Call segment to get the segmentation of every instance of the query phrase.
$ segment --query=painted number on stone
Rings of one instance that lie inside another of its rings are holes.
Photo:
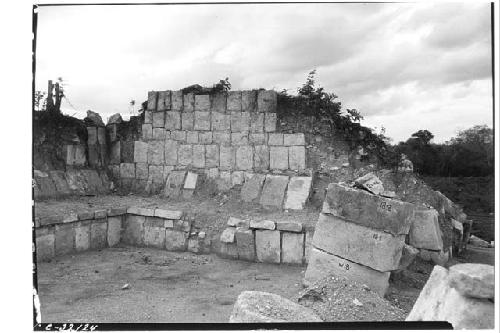
[[[343,267],[345,270],[349,270],[350,268],[349,264],[346,263],[344,266],[344,263],[339,263],[339,267]]]
[[[391,212],[391,205],[390,205],[385,202],[381,202],[380,207],[380,208],[388,211]]]

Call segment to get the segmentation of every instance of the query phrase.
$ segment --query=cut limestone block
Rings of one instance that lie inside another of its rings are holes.
[[[406,244],[404,244],[404,246],[402,250],[402,254],[399,265],[398,270],[406,269],[415,259],[417,256],[419,252],[419,250],[410,245]]]
[[[210,131],[211,127],[210,112],[199,111],[195,111],[194,114],[194,129],[197,131]]]
[[[176,211],[161,209],[157,208],[154,212],[154,216],[159,217],[166,219],[173,220],[178,220],[182,218],[183,212],[181,211]]]
[[[312,184],[312,177],[291,177],[288,186],[284,208],[287,209],[300,210],[304,208],[305,204],[309,197]]]
[[[158,248],[165,248],[165,235],[166,237],[165,229],[164,227],[160,227],[148,226],[146,225],[144,229],[144,245],[147,246]],[[164,223],[163,220],[160,222]]]
[[[228,222],[227,220],[227,225],[233,227],[243,227],[247,229],[248,229],[249,225],[249,222],[246,220],[240,219],[233,217],[229,217]]]
[[[121,239],[122,225],[122,216],[115,216],[111,217],[108,217],[108,225],[107,242],[109,247],[112,247],[120,243]]]
[[[168,177],[165,186],[165,196],[168,197],[178,197],[181,193],[182,188],[183,188],[186,171],[172,171]]]
[[[229,146],[220,146],[220,169],[223,170],[231,170],[234,168],[235,162],[235,150],[233,147]]]
[[[121,153],[121,142],[119,141],[115,141],[117,142],[113,142],[110,146],[110,152],[109,163],[112,164],[119,164],[121,160],[120,161]]]
[[[299,233],[302,232],[303,227],[301,223],[295,222],[291,222],[279,221],[281,222],[276,222],[276,229],[278,230],[295,232]]]
[[[289,169],[291,170],[300,171],[305,170],[306,166],[306,157],[305,147],[303,146],[292,146],[290,147],[289,148],[288,155]]]
[[[123,233],[122,238],[124,243],[128,245],[144,245],[143,237],[144,231],[145,216],[135,215],[127,215],[125,220]]]
[[[280,231],[262,230],[256,230],[255,233],[256,253],[257,261],[261,262],[272,263],[280,263],[281,250],[280,245]]]
[[[231,115],[220,112],[213,112],[212,115],[212,130],[215,131],[230,131],[231,127]]]
[[[242,185],[244,182],[244,175],[243,171],[233,171],[231,174],[231,182],[233,186],[240,185]]]
[[[257,92],[256,90],[253,90],[249,91],[242,91],[241,94],[241,99],[242,111],[250,112],[254,112],[257,111]]]
[[[467,263],[465,264],[458,264],[450,267],[449,274],[450,286],[455,289],[460,293],[465,296],[477,298],[493,299],[495,291],[494,284],[495,284],[494,277],[494,266],[482,264],[473,264]]]
[[[186,112],[193,112],[194,110],[194,97],[195,97],[194,93],[187,93],[189,94],[185,94],[183,98],[183,111]]]
[[[210,95],[206,94],[208,95],[195,95],[195,99],[194,110],[197,111],[210,111]]]
[[[305,237],[305,243],[304,248],[305,246],[304,255],[304,263],[306,263],[306,265],[309,261],[311,249],[313,248],[313,244],[312,246],[313,240],[314,230],[307,230],[306,228]]]
[[[265,132],[274,132],[276,131],[276,127],[277,117],[276,113],[265,113],[264,128]]]
[[[182,166],[189,166],[192,164],[193,160],[193,145],[180,145],[178,149],[178,164]]]
[[[280,133],[269,133],[268,136],[268,145],[273,146],[283,146],[284,140],[284,134]]]
[[[266,139],[266,134],[264,133],[256,133],[250,132],[249,135],[249,143],[255,145],[265,145],[267,140]],[[258,113],[254,114],[255,115],[262,115],[264,114]]]
[[[145,140],[151,140],[153,137],[153,128],[152,123],[148,123],[150,124],[143,124],[141,128],[142,139]]]
[[[171,96],[170,91],[159,91],[158,93],[157,106],[157,111],[162,111],[169,110],[171,107]]]
[[[383,193],[385,192],[382,181],[372,172],[369,173],[355,180],[355,184],[356,186],[367,190],[374,194],[378,195]]]
[[[174,111],[181,111],[183,108],[183,96],[182,91],[172,91],[171,94],[171,109]]]
[[[184,184],[184,189],[188,189],[195,190],[196,188],[198,178],[198,174],[191,172],[187,172],[187,175]]]
[[[149,110],[145,110],[144,113],[144,124],[152,124],[152,117],[153,111]]]
[[[45,261],[50,259],[54,257],[55,255],[55,246],[54,248],[55,241],[55,237],[54,233],[49,233],[51,234],[47,234],[37,237],[36,238],[36,251],[37,261]]]
[[[236,168],[238,170],[252,170],[253,168],[253,150],[251,146],[239,146],[236,150],[236,158],[235,156]]]
[[[372,268],[382,272],[398,269],[404,243],[405,235],[401,235],[395,236],[388,233],[349,222],[337,217],[324,214],[320,214],[315,230],[313,241],[313,245],[317,248],[349,260]]]
[[[55,226],[55,255],[57,256],[66,254],[70,253],[74,251],[74,239],[75,235],[74,228],[72,224],[59,224]]]
[[[302,306],[278,295],[265,292],[255,291],[243,291],[238,297],[232,311],[229,321],[231,323],[261,323],[284,322],[321,322],[321,319],[310,309]]]
[[[136,163],[135,168],[136,166],[136,171],[135,173],[136,179],[148,179],[148,164],[146,163]]]
[[[280,146],[271,146],[270,149],[270,169],[284,170],[288,169],[289,165],[288,153],[289,153],[288,147]]]
[[[265,114],[263,113],[251,113],[250,116],[250,126],[249,131],[252,133],[259,133],[263,134],[264,132],[264,122]]]
[[[234,243],[235,239],[235,235],[236,229],[235,227],[227,227],[222,233],[220,237],[220,241],[223,243]]]
[[[258,112],[262,112],[269,113],[276,112],[277,104],[277,95],[276,91],[272,90],[259,90],[257,100],[257,104]]]
[[[193,145],[193,156],[192,165],[194,168],[198,168],[202,169],[205,168],[206,161],[205,160],[205,145],[195,145],[197,144]]]
[[[149,165],[148,172],[148,179],[150,179],[153,183],[158,184],[163,184],[164,177],[163,176],[163,167],[160,165]]]
[[[197,144],[199,140],[199,136],[198,131],[186,131],[186,142],[189,144]],[[187,113],[185,114],[189,114],[191,113]]]
[[[213,131],[213,142],[222,146],[227,146],[231,145],[230,137],[230,133],[228,132],[215,131],[214,133]]]
[[[260,199],[260,204],[265,207],[274,207],[281,208],[283,204],[283,201],[288,182],[288,176],[272,175],[267,175],[265,181]]]
[[[134,144],[134,162],[139,163],[146,163],[148,162],[147,157],[148,159],[148,144],[145,142],[139,141],[135,141]]]
[[[346,278],[346,279],[355,281],[361,284],[365,284],[382,297],[384,296],[389,285],[390,272],[381,272],[353,262],[332,254],[327,253],[316,248],[311,247],[309,261],[305,275],[304,281],[307,286],[327,276],[333,275]]]
[[[71,194],[71,191],[68,184],[64,171],[49,171],[49,176],[53,183],[54,183],[57,193],[61,195],[67,195]]]
[[[47,174],[43,174],[43,176],[39,176],[35,175],[35,180],[39,190],[40,190],[40,195],[44,197],[53,197],[57,196],[57,193],[56,188],[52,180]],[[68,180],[71,182],[71,179]],[[69,186],[71,187],[71,183]]]
[[[401,234],[407,234],[410,228],[415,208],[413,204],[409,203],[373,195],[363,190],[354,189],[340,184],[330,183],[328,188],[324,203],[322,212],[328,214],[334,215],[348,220],[360,225],[389,232],[396,235]]]
[[[165,162],[166,165],[175,165],[177,164],[178,156],[178,145],[177,141],[166,139],[168,140],[165,140],[164,154]]]
[[[181,128],[181,113],[177,111],[168,111],[166,112],[165,113],[165,124],[164,126],[166,130],[180,130]]]
[[[241,91],[229,91],[227,97],[227,111],[241,111]]]
[[[250,220],[250,225],[249,227],[253,229],[259,229],[274,230],[276,229],[276,225],[274,221],[269,220],[265,220],[257,221],[252,220],[251,222]]]
[[[270,165],[270,158],[269,147],[266,145],[256,145],[254,148],[254,167],[256,171],[261,171],[268,170]]]
[[[231,189],[232,187],[231,172],[229,171],[221,171],[219,174],[219,178],[216,179],[216,183],[218,191],[227,191]]]
[[[438,220],[439,214],[435,209],[429,209],[427,210],[415,210],[414,215],[409,232],[409,243],[416,248],[434,250],[438,251],[443,249],[443,243]]]
[[[163,112],[154,112],[153,115],[153,121],[152,123],[153,129],[156,128],[164,128],[165,126],[165,112],[161,111]]]
[[[155,91],[149,91],[148,94],[148,100],[147,109],[150,110],[155,111],[157,106],[158,93]]]
[[[91,223],[90,228],[90,249],[101,249],[107,247],[107,226],[106,219],[96,219],[95,222]]]
[[[281,255],[281,262],[288,264],[296,264],[301,265],[303,261],[304,251],[304,234],[302,233],[282,232]]]
[[[220,112],[224,113],[226,111],[226,107],[227,93],[225,92],[218,92],[214,94],[211,94],[211,110],[214,112]]]
[[[165,129],[163,128],[154,128],[153,131],[153,140],[159,140],[164,141],[166,138],[166,133],[167,133]]]
[[[150,141],[148,144],[147,162],[150,164],[159,165],[163,165],[165,160],[164,159],[164,141]]]
[[[196,253],[200,253],[201,251],[201,241],[196,236],[192,236],[188,238],[187,249],[188,252]]]
[[[231,145],[233,146],[237,146],[248,145],[248,132],[232,132],[231,135]]]
[[[243,227],[237,227],[235,234],[236,243],[237,247],[238,257],[241,260],[251,261],[251,262],[255,261],[256,254],[255,253],[255,239],[253,230],[248,229]]]
[[[283,143],[283,145],[288,146],[304,146],[305,144],[305,137],[303,133],[295,133],[293,134],[284,134]]]
[[[217,145],[205,145],[205,164],[207,168],[210,168],[219,167],[219,146]]]
[[[264,181],[266,177],[264,174],[255,174],[252,178],[246,181],[243,186],[241,192],[241,199],[246,202],[251,202],[259,198],[262,188]]]
[[[166,250],[171,251],[185,251],[187,247],[187,236],[188,234],[182,231],[174,230],[170,229],[166,229],[165,232],[165,246]]]
[[[181,114],[181,126],[182,130],[189,131],[193,131],[194,129],[194,113],[192,112],[184,112],[182,113]]]
[[[212,132],[210,131],[201,131],[197,133],[199,133],[199,137],[198,142],[201,144],[208,145],[212,144]]]
[[[75,232],[75,250],[79,252],[80,251],[85,251],[89,249],[90,247],[90,224],[86,222],[85,223],[81,223],[74,228]]]
[[[87,133],[88,137],[87,142],[88,145],[94,145],[98,143],[97,134],[97,127],[87,127]]]

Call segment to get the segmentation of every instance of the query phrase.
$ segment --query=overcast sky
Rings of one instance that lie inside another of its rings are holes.
[[[375,4],[359,4],[204,5],[80,6],[40,7],[38,16],[36,81],[38,90],[46,90],[47,80],[62,77],[66,83],[66,92],[70,103],[63,101],[64,112],[82,118],[88,109],[99,112],[105,119],[117,111],[127,118],[131,112],[128,101],[135,99],[138,105],[147,98],[147,90],[176,90],[195,83],[209,86],[228,76],[234,90],[260,88],[296,91],[312,69],[317,69],[317,83],[338,96],[344,108],[357,108],[364,117],[363,125],[379,129],[383,125],[396,144],[420,129],[429,129],[435,136],[435,142],[444,142],[460,130],[479,124],[492,125],[490,3],[438,4],[433,3]]]

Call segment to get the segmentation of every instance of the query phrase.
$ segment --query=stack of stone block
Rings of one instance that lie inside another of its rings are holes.
[[[365,284],[378,293],[383,296],[386,292],[391,271],[398,270],[406,235],[408,234],[414,211],[414,205],[396,200],[374,195],[366,191],[352,188],[339,184],[331,183],[328,188],[322,211],[315,228],[309,262],[305,276],[305,283],[311,283],[330,274],[346,277]]]
[[[302,265],[305,261],[305,233],[301,223],[293,222],[276,222],[268,220],[257,221],[251,220],[251,221],[230,217],[227,223],[227,228],[221,233],[219,246],[216,251],[218,255],[224,258],[238,259],[241,260],[279,264],[280,263],[287,264]]]

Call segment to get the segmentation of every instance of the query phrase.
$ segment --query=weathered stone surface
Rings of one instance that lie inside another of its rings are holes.
[[[234,243],[235,239],[235,235],[236,229],[235,227],[229,227],[225,229],[224,230],[220,237],[220,241],[224,243]]]
[[[219,132],[215,131],[217,132],[213,132],[213,142],[217,144],[227,146],[231,144],[230,133],[228,132]]]
[[[270,149],[270,169],[284,170],[288,169],[289,166],[288,161],[289,163],[288,155],[289,149],[288,147],[280,146],[271,146]]]
[[[208,131],[200,131],[199,134],[198,142],[201,144],[203,144],[207,145],[212,144],[212,132]]]
[[[210,112],[200,111],[195,111],[194,113],[195,117],[194,124],[194,129],[198,131],[207,131],[211,130],[211,127]]]
[[[134,149],[135,143],[132,141],[122,141],[121,144],[120,152],[121,156],[120,159],[122,163],[133,163],[134,161]]]
[[[252,178],[246,181],[243,186],[241,192],[241,199],[246,202],[251,202],[259,198],[262,188],[264,182],[266,177],[264,174],[255,174]]]
[[[250,132],[263,134],[264,130],[264,120],[265,116],[264,113],[251,113],[250,116],[250,129],[249,127]]]
[[[83,145],[74,145],[74,152],[73,165],[78,166],[83,166],[86,164],[87,160],[85,150],[85,146]]]
[[[220,169],[223,170],[230,170],[234,169],[235,161],[235,150],[233,147],[229,146],[220,146]]]
[[[257,261],[261,262],[274,263],[280,263],[281,250],[280,245],[280,232],[273,230],[255,230],[256,253]]]
[[[135,176],[136,174],[136,179],[148,179],[148,164],[146,163],[136,163],[136,171]]]
[[[256,112],[257,110],[257,92],[256,90],[253,90],[249,91],[242,91],[241,94],[241,99],[242,111],[251,112]]]
[[[263,112],[267,113],[276,112],[277,102],[277,94],[275,91],[271,90],[259,90],[258,94],[257,101],[258,112]]]
[[[305,170],[306,166],[306,151],[304,146],[293,146],[289,147],[288,155],[289,169],[291,170],[300,171]]]
[[[193,172],[187,172],[187,175],[184,184],[184,189],[192,189],[192,190],[196,189],[198,178],[198,174],[197,174]]]
[[[304,234],[302,233],[282,232],[281,237],[282,235],[281,253],[282,263],[291,264],[296,264],[301,265],[303,260],[304,252]]]
[[[250,114],[247,112],[238,112],[235,111],[231,112],[231,132],[248,132],[250,128]]]
[[[235,236],[237,248],[238,255],[238,259],[242,260],[251,261],[251,262],[255,261],[256,256],[255,251],[255,239],[253,230],[248,229],[243,227],[236,228]]]
[[[152,117],[153,111],[149,110],[145,110],[147,111],[144,111],[144,124],[152,124]]]
[[[232,133],[231,134],[231,145],[235,146],[248,145],[248,133],[246,132],[234,132]]]
[[[183,108],[183,98],[182,91],[172,91],[171,94],[171,109],[174,111],[181,111]]]
[[[241,111],[241,91],[229,91],[227,97],[227,111]]]
[[[155,91],[149,91],[148,94],[148,102],[147,106],[148,110],[156,110],[157,105],[158,93]]]
[[[205,168],[206,163],[205,160],[205,145],[193,145],[193,158],[192,165],[193,167],[202,169]]]
[[[90,225],[90,249],[101,249],[107,247],[107,224],[106,219],[97,219],[92,223]]]
[[[276,229],[276,225],[274,221],[268,220],[263,220],[257,221],[251,220],[250,223],[250,228],[257,229],[275,230]]]
[[[261,171],[268,170],[270,165],[270,160],[269,147],[265,145],[256,145],[254,148],[254,167],[256,171]]]
[[[264,127],[264,131],[267,132],[274,132],[276,131],[276,127],[277,117],[276,113],[265,113]]]
[[[286,198],[284,208],[289,209],[300,210],[304,208],[305,204],[309,197],[312,184],[312,177],[291,177],[288,186]]]
[[[107,210],[105,209],[94,210],[94,215],[95,219],[105,219],[107,216]]]
[[[177,111],[169,111],[165,112],[165,118],[164,125],[165,129],[170,130],[180,130],[181,128],[181,113]]]
[[[110,149],[109,162],[111,164],[118,164],[121,162],[120,158],[121,154],[120,149],[121,151],[121,143],[120,141],[116,141],[110,145]]]
[[[372,172],[371,172],[355,180],[355,185],[361,188],[369,191],[374,194],[378,195],[384,192],[384,187],[382,181]]]
[[[205,172],[208,179],[217,179],[219,176],[219,169],[217,168],[212,168],[208,169],[205,169]]]
[[[88,160],[90,167],[95,168],[99,168],[101,165],[100,154],[98,145],[88,145]]]
[[[97,134],[97,127],[87,127],[87,133],[88,137],[87,142],[88,145],[94,145],[98,143]]]
[[[75,233],[75,249],[77,252],[81,251],[85,251],[89,249],[90,247],[90,225],[87,223],[83,224],[81,224],[77,226],[76,225],[74,229]]]
[[[146,161],[150,164],[159,165],[163,165],[165,160],[164,157],[164,149],[165,151],[164,142],[162,141],[150,141],[148,144],[148,161]]]
[[[148,172],[148,180],[155,184],[162,184],[164,183],[164,179],[163,170],[164,170],[163,166],[159,165],[149,165]]]
[[[161,111],[162,112],[154,112],[153,115],[153,120],[152,124],[153,128],[164,128],[165,126],[165,112]]]
[[[242,185],[244,182],[244,175],[243,171],[233,171],[231,174],[231,182],[233,186],[238,185]]]
[[[283,146],[284,140],[284,134],[280,133],[269,133],[268,136],[268,145],[273,146]]]
[[[229,217],[228,221],[227,222],[227,226],[234,227],[244,227],[248,228],[249,224],[249,222],[245,220],[233,217]]]
[[[231,116],[230,114],[226,114],[219,112],[213,112],[212,115],[212,130],[215,131],[230,131],[231,127]]]
[[[406,244],[404,244],[402,251],[402,255],[399,264],[398,270],[406,269],[415,259],[417,256],[419,252],[419,250],[410,245]]]
[[[483,247],[486,248],[491,247],[491,244],[488,242],[474,235],[471,235],[469,239],[469,243],[472,245],[479,247]]]
[[[180,145],[178,149],[178,164],[182,166],[188,166],[192,165],[193,161],[193,146],[191,145]]]
[[[153,128],[153,140],[159,140],[164,141],[166,138],[166,130],[163,128]]]
[[[320,214],[315,230],[313,241],[313,245],[317,248],[349,260],[372,268],[382,272],[393,270],[398,268],[404,244],[405,236],[401,235],[395,236],[388,233],[346,221],[334,216],[324,214]]]
[[[106,145],[106,128],[104,127],[98,127],[97,130],[97,143],[101,145]]]
[[[313,247],[312,242],[313,244],[313,240],[314,230],[306,230],[305,235],[305,246],[304,257],[304,261],[306,264],[309,263],[310,254],[311,250]]]
[[[253,168],[253,150],[251,146],[239,146],[236,150],[236,169],[239,170],[252,170]]]
[[[371,194],[365,191],[355,189],[339,184],[331,183],[328,188],[324,203],[322,212],[344,218],[357,224],[363,225],[372,228],[386,231],[395,234],[407,234],[411,226],[415,206],[409,203],[377,196]]]
[[[450,287],[454,288],[460,293],[465,296],[479,298],[493,299],[495,291],[494,284],[495,284],[494,273],[494,266],[482,264],[477,264],[468,263],[464,264],[459,264],[449,267],[449,283]]]
[[[286,146],[304,146],[305,144],[305,137],[303,133],[294,133],[292,134],[284,134],[283,140],[283,144]]]
[[[295,232],[299,233],[302,232],[303,227],[301,223],[297,222],[293,222],[279,221],[280,222],[276,222],[276,229],[278,230]]]
[[[217,145],[206,145],[205,148],[205,166],[208,168],[219,167],[219,146]]]
[[[36,237],[36,251],[37,261],[45,261],[50,259],[54,257],[55,255],[55,238],[54,233],[50,233],[42,236]]]
[[[169,91],[159,91],[158,93],[157,106],[157,111],[162,111],[169,110],[171,107],[171,92]]]
[[[229,171],[221,171],[219,174],[219,178],[216,179],[217,189],[220,191],[227,191],[232,188],[231,172]]]
[[[109,247],[112,247],[120,243],[121,239],[122,223],[122,216],[112,216],[108,217],[108,223],[107,242]]]
[[[114,124],[119,124],[123,122],[123,120],[120,114],[121,113],[115,113],[108,118],[107,125]]]
[[[207,93],[207,95],[195,95],[195,103],[194,107],[195,111],[210,111],[210,97]]]
[[[327,253],[314,247],[312,247],[310,251],[309,261],[305,275],[304,281],[307,286],[327,276],[333,275],[346,278],[346,279],[355,281],[361,284],[365,284],[382,297],[383,297],[387,290],[389,283],[390,272],[381,272],[345,259],[335,255]]]
[[[201,251],[201,241],[196,237],[191,236],[188,240],[187,249],[188,252],[196,253],[200,253]]]
[[[140,141],[135,141],[134,144],[134,162],[139,163],[147,163],[148,161],[148,143]]]
[[[433,209],[427,210],[415,210],[414,215],[409,232],[409,244],[417,248],[441,251],[443,248],[443,244],[438,219],[439,213]]]
[[[185,142],[187,141],[186,139],[187,135],[187,131],[173,130],[175,131],[171,131],[171,139],[177,141],[181,142]]]
[[[237,244],[235,243],[226,243],[222,242],[218,239],[216,239],[212,241],[213,250],[219,257],[229,259],[234,259],[234,260],[238,259]]]
[[[185,251],[187,247],[187,233],[181,231],[169,229],[165,229],[165,248],[169,251]]]
[[[165,196],[168,197],[178,197],[180,194],[183,186],[186,173],[186,171],[172,171],[168,177],[165,186]]]
[[[55,226],[55,254],[56,256],[70,253],[74,251],[74,240],[75,234],[73,225],[69,224],[59,224]]]
[[[183,98],[183,111],[186,112],[193,112],[194,110],[195,97],[194,93],[187,93],[189,94],[185,94]]]
[[[165,164],[168,165],[175,165],[177,164],[178,150],[178,144],[176,141],[172,140],[167,140],[165,141],[164,152]]]
[[[122,236],[123,243],[130,245],[136,245],[136,246],[144,244],[144,230],[145,216],[135,215],[127,215],[124,225],[124,228]]]
[[[145,226],[144,231],[144,245],[147,246],[158,248],[164,248],[165,246],[165,238],[166,234],[165,232],[165,228],[161,227],[147,226]]]
[[[151,140],[153,137],[153,128],[152,123],[148,124],[143,124],[141,128],[142,139],[145,140]]]
[[[189,144],[197,144],[199,141],[199,135],[197,131],[187,131],[186,134],[186,142]]]
[[[253,132],[249,133],[248,140],[250,144],[257,145],[265,145],[266,143],[266,134],[264,133],[251,133]]]
[[[214,94],[211,94],[212,99],[211,102],[211,110],[214,112],[220,112],[224,113],[226,110],[227,93],[225,92],[218,92]]]
[[[231,323],[260,323],[283,322],[321,322],[321,319],[310,309],[302,306],[278,295],[259,291],[244,291],[239,295],[232,312],[229,321]]]
[[[63,195],[67,195],[71,194],[71,190],[69,187],[64,171],[49,171],[49,176],[55,186],[55,188],[58,194]]]
[[[181,211],[176,211],[161,209],[157,208],[156,210],[155,208],[154,216],[164,218],[164,219],[177,220],[182,218],[183,212]]]
[[[283,204],[283,201],[288,182],[288,176],[268,175],[267,174],[260,199],[260,204],[265,207],[274,207],[281,208]]]

